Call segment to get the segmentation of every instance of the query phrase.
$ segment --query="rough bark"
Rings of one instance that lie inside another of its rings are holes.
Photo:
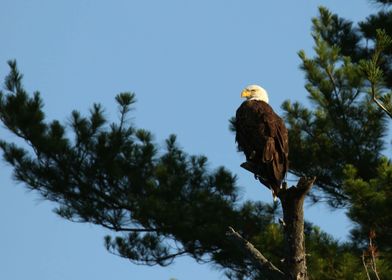
[[[315,180],[315,178],[306,178],[302,177],[299,181],[296,187],[292,187],[287,189],[283,189],[278,195],[281,201],[283,212],[284,230],[286,246],[285,271],[288,280],[308,280],[306,261],[306,255],[304,233],[304,212],[303,210],[304,200]]]
[[[283,224],[286,246],[284,265],[285,267],[283,272],[274,265],[260,252],[249,242],[240,236],[235,230],[231,228],[227,231],[227,235],[237,247],[241,249],[265,278],[271,280],[308,280],[306,261],[306,255],[304,233],[304,216],[303,207],[305,198],[316,178],[309,178],[301,177],[296,186],[281,189],[278,195],[282,205],[283,211]]]

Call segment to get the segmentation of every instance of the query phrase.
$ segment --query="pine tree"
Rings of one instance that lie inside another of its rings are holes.
[[[260,279],[266,272],[258,269],[244,251],[236,247],[230,239],[225,237],[229,226],[235,228],[240,235],[262,251],[267,258],[284,270],[280,261],[285,257],[284,232],[278,218],[282,215],[277,204],[271,205],[239,200],[236,177],[223,167],[212,170],[207,169],[206,157],[187,155],[176,143],[175,135],[166,139],[166,149],[162,151],[152,140],[151,133],[143,129],[138,129],[126,119],[135,100],[134,93],[122,93],[116,96],[120,118],[118,122],[109,125],[102,113],[104,109],[96,103],[86,117],[75,111],[71,113],[71,121],[68,126],[57,121],[47,122],[43,110],[43,102],[38,91],[31,96],[23,89],[22,78],[14,61],[9,61],[11,70],[5,81],[5,89],[0,95],[0,119],[7,128],[26,142],[25,147],[11,143],[3,138],[0,143],[4,158],[14,169],[14,176],[17,181],[22,182],[29,188],[40,193],[42,197],[57,203],[56,213],[67,220],[97,224],[112,231],[113,235],[105,237],[106,248],[112,253],[138,264],[167,266],[178,256],[189,255],[199,262],[212,262],[221,268],[230,279]],[[329,275],[350,275],[354,273],[361,275],[361,264],[352,253],[347,245],[341,244],[312,225],[306,223],[305,234],[308,249],[315,256],[308,260],[309,271],[318,279],[330,279]],[[345,259],[350,259],[353,264],[346,268]],[[336,252],[342,253],[336,258]]]
[[[112,253],[139,264],[167,266],[178,256],[189,255],[199,262],[210,262],[223,270],[230,279],[295,279],[287,274],[287,254],[287,226],[277,221],[283,215],[277,203],[271,205],[240,200],[235,176],[222,166],[213,170],[207,168],[207,157],[189,155],[179,147],[175,136],[168,136],[165,149],[159,149],[149,131],[138,128],[127,120],[135,100],[134,93],[121,93],[115,97],[121,118],[112,124],[104,117],[102,105],[94,104],[87,117],[76,111],[72,112],[70,125],[46,120],[39,92],[28,94],[22,84],[22,78],[15,61],[9,61],[10,72],[5,79],[5,88],[0,94],[0,119],[5,127],[25,141],[26,146],[17,145],[2,138],[0,145],[4,158],[14,169],[14,178],[58,205],[56,213],[67,220],[97,224],[112,231],[112,235],[105,237],[106,248]],[[311,195],[315,202],[326,199],[333,207],[348,207],[350,217],[355,224],[351,243],[340,243],[311,224],[305,223],[304,230],[306,242],[308,274],[300,279],[363,279],[375,276],[374,264],[381,279],[392,279],[390,231],[391,218],[390,211],[392,167],[389,160],[383,155],[390,104],[391,58],[388,26],[381,27],[390,20],[389,12],[381,12],[370,17],[356,28],[352,22],[341,18],[320,7],[320,15],[312,21],[316,55],[310,59],[303,51],[299,53],[305,74],[312,107],[308,108],[296,102],[284,102],[283,107],[290,132],[290,172],[299,176],[317,176],[316,189]],[[243,247],[236,247],[232,237],[226,236],[229,227],[233,227],[243,240],[247,240],[263,253],[264,257],[285,273],[287,277],[259,266]]]
[[[290,165],[294,175],[315,174],[318,178],[317,185],[323,192],[324,197],[318,195],[312,196],[315,200],[325,198],[333,206],[341,206],[348,202],[348,198],[341,187],[343,179],[343,169],[346,164],[353,164],[358,170],[358,175],[367,180],[376,176],[376,170],[384,143],[383,139],[386,134],[386,119],[384,114],[371,99],[368,93],[369,87],[360,63],[355,63],[350,56],[345,55],[338,43],[334,44],[330,42],[340,42],[344,47],[348,40],[344,38],[335,39],[342,34],[354,39],[353,31],[347,28],[352,28],[350,23],[337,17],[324,8],[320,8],[320,17],[313,19],[313,33],[316,56],[309,59],[303,51],[298,52],[307,81],[306,86],[313,108],[309,109],[297,102],[293,103],[286,101],[282,106],[286,113],[286,119],[290,128],[289,135],[291,151]],[[356,49],[350,45],[349,50]],[[326,40],[327,36],[332,39]]]
[[[392,78],[392,31],[391,26],[392,12],[383,10],[361,22],[356,26],[350,21],[343,19],[324,8],[320,8],[320,16],[313,20],[313,36],[315,43],[315,57],[309,58],[302,50],[299,54],[306,77],[306,87],[312,107],[308,108],[296,102],[286,101],[283,106],[289,127],[291,156],[290,161],[293,173],[302,176],[310,173],[317,176],[316,186],[317,190],[311,195],[315,202],[325,200],[333,207],[345,207],[348,211],[348,215],[355,224],[351,236],[352,246],[368,254],[369,250],[377,257],[376,263],[386,269],[391,262],[391,225],[392,219],[390,204],[392,198],[391,163],[383,153],[387,143],[388,127],[392,114],[391,98]],[[389,274],[385,272],[381,279],[388,279]],[[390,1],[377,1],[390,5]]]

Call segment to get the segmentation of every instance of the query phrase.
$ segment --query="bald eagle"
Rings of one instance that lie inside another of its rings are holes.
[[[257,85],[251,85],[242,90],[241,97],[246,99],[237,110],[234,122],[233,122],[236,134],[236,140],[239,151],[243,151],[246,157],[246,162],[240,165],[254,174],[255,178],[271,190],[275,201],[278,194],[288,169],[288,133],[283,120],[276,114],[268,103],[268,96],[266,91],[261,87]]]

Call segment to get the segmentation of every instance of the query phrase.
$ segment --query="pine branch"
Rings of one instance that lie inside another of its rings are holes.
[[[109,253],[116,256],[123,258],[125,257],[128,258],[131,263],[138,265],[142,265],[153,266],[155,265],[168,266],[173,263],[173,262],[176,257],[185,255],[190,253],[187,250],[179,251],[175,253],[167,255],[162,257],[158,257],[154,259],[150,258],[143,258],[139,260],[133,260],[133,259],[111,250],[108,250]]]
[[[102,226],[103,227],[112,230],[113,230],[116,232],[158,232],[158,229],[152,228],[132,228],[117,226],[112,226],[107,224],[101,223],[98,224]]]

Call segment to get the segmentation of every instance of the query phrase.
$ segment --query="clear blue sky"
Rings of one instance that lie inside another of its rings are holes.
[[[7,59],[17,59],[20,69],[25,75],[24,84],[29,91],[39,90],[45,102],[47,117],[65,121],[74,108],[86,113],[93,101],[104,104],[108,118],[117,119],[114,96],[121,91],[135,91],[138,99],[133,119],[137,126],[151,130],[155,134],[157,143],[161,144],[169,134],[175,133],[186,151],[193,154],[205,154],[210,160],[211,169],[223,164],[238,175],[244,198],[272,201],[270,193],[259,186],[250,174],[238,168],[243,159],[236,151],[233,136],[228,130],[228,121],[240,103],[239,93],[247,84],[258,83],[269,91],[271,105],[279,111],[280,104],[286,99],[305,101],[304,79],[299,67],[298,50],[305,49],[308,53],[312,53],[312,40],[310,34],[311,18],[317,14],[317,7],[322,4],[342,16],[355,20],[363,19],[375,8],[365,0],[326,1],[192,0],[99,1],[95,0],[62,1],[42,0],[37,1],[0,0],[0,80],[8,73]],[[75,224],[61,219],[52,213],[53,205],[42,201],[38,196],[11,180],[11,168],[0,162],[0,279],[14,280],[25,279],[57,280],[82,279],[150,279],[167,280],[172,277],[182,280],[223,279],[222,273],[206,265],[196,265],[191,258],[182,258],[168,268],[136,266],[125,260],[107,253],[103,246],[104,231],[93,225]],[[350,227],[343,213],[327,211],[323,206],[307,207],[306,217],[337,238],[344,239]],[[0,138],[11,136],[0,127]]]

